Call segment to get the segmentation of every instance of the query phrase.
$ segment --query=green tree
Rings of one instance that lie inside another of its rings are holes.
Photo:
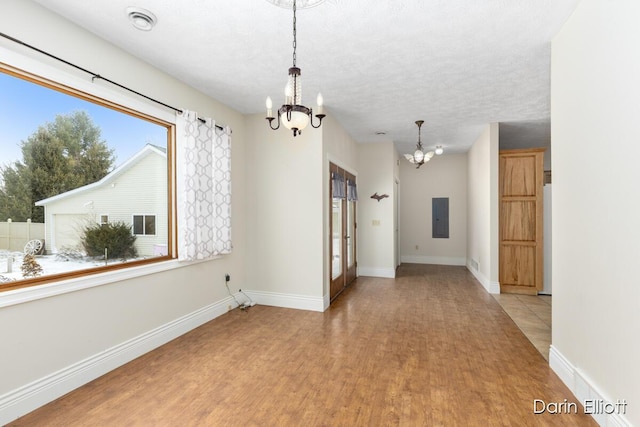
[[[44,222],[44,211],[42,207],[34,206],[35,202],[97,181],[109,173],[115,160],[114,153],[101,138],[101,129],[93,123],[87,112],[79,111],[69,114],[57,115],[54,121],[43,124],[25,141],[20,142],[23,159],[0,169],[0,221],[10,217],[15,221],[24,221],[29,217],[34,222]]]

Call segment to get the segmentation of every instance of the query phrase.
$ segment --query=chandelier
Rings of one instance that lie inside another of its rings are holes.
[[[405,158],[411,163],[417,165],[416,168],[418,168],[431,159],[434,155],[434,151],[424,152],[423,147],[421,141],[421,127],[425,120],[419,120],[415,122],[418,127],[418,140],[415,152],[412,154],[405,154]]]
[[[267,97],[266,101],[267,115],[266,120],[268,120],[270,128],[273,130],[279,129],[281,123],[288,129],[292,130],[295,138],[309,123],[314,128],[319,128],[325,115],[323,112],[323,99],[320,92],[317,97],[318,112],[315,115],[319,120],[316,126],[313,122],[313,113],[311,109],[301,104],[301,70],[296,65],[296,49],[297,45],[296,34],[296,0],[293,0],[293,65],[288,72],[288,82],[285,88],[285,102],[278,110],[277,114],[277,126],[273,128],[273,122],[276,118],[273,115],[273,104],[271,98]]]

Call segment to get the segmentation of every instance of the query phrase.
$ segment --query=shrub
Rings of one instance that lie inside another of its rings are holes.
[[[39,276],[43,274],[43,269],[36,260],[34,256],[30,254],[26,254],[23,259],[23,263],[21,267],[22,273],[24,278],[35,277]]]
[[[84,234],[82,240],[82,245],[88,256],[94,257],[104,256],[106,247],[108,259],[119,258],[125,259],[137,257],[137,251],[135,247],[136,236],[132,235],[131,230],[131,225],[124,222],[115,222],[106,224],[95,224],[87,226],[84,230]]]
[[[65,262],[72,261],[70,260],[77,261],[81,261],[85,258],[85,254],[83,250],[81,244],[76,247],[68,246],[64,246],[56,253],[55,257],[56,261]]]

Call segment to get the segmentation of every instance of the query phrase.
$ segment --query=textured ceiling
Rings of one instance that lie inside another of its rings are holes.
[[[314,108],[316,92],[322,91],[326,106],[358,143],[393,141],[400,153],[414,151],[417,138],[416,120],[423,119],[422,140],[426,148],[443,145],[446,152],[465,152],[480,134],[485,123],[506,122],[501,143],[512,146],[521,140],[548,142],[550,75],[550,41],[580,0],[327,0],[316,7],[297,10],[298,41],[297,64],[302,70],[304,104]],[[35,0],[44,6],[239,111],[243,113],[260,113],[269,94],[279,106],[292,58],[292,12],[263,0]],[[145,8],[157,15],[158,23],[151,32],[134,30],[125,11],[130,6]]]

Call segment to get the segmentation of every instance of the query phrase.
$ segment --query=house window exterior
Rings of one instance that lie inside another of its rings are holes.
[[[109,215],[101,215],[100,218],[100,225],[104,226],[108,225],[109,221]]]
[[[133,235],[156,235],[156,215],[133,215]]]

